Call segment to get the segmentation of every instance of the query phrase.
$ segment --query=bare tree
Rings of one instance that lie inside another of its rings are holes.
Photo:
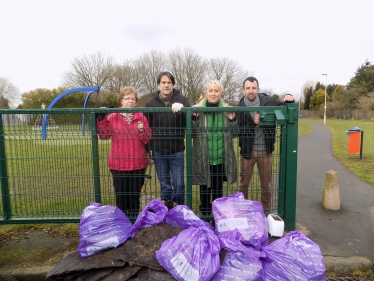
[[[190,48],[185,48],[183,53],[179,48],[177,48],[169,53],[169,57],[170,69],[176,79],[176,83],[182,94],[186,96],[192,103],[195,103],[203,92],[203,83],[205,79],[206,75],[206,63],[204,59],[193,50]]]
[[[314,80],[307,80],[302,87],[302,90],[304,101],[307,99],[307,95],[310,94],[310,90],[312,89],[313,93],[316,88],[316,84]]]
[[[363,110],[373,110],[374,108],[374,92],[370,92],[369,94],[363,95],[358,98],[357,104],[357,108]]]
[[[129,60],[127,60],[121,65],[116,65],[114,68],[113,76],[109,79],[107,84],[110,91],[119,94],[120,90],[125,86],[132,86],[136,88],[137,90],[141,88],[142,82],[140,77],[139,76],[139,72],[136,68],[133,61]]]
[[[107,85],[115,70],[115,66],[114,61],[112,57],[108,57],[99,52],[94,54],[89,55],[85,55],[81,58],[75,58],[72,63],[72,70],[65,72],[63,85],[67,88],[89,87],[93,87],[98,86],[102,90],[95,94],[95,104],[98,105],[102,104],[103,97],[108,89],[108,85]]]
[[[64,74],[64,86],[68,88],[81,87],[92,87],[97,86],[101,88],[105,88],[107,80],[113,75],[115,68],[114,61],[112,57],[107,57],[99,52],[94,54],[89,55],[85,55],[81,58],[75,58],[72,64],[72,69]]]
[[[17,101],[19,98],[20,94],[18,88],[11,82],[6,78],[4,78],[0,77],[0,97],[2,97],[3,103],[5,100],[10,101],[13,103],[17,103]]]
[[[219,80],[222,84],[223,88],[223,98],[232,103],[238,101],[241,94],[242,84],[244,80],[248,75],[248,72],[243,70],[241,66],[239,66],[237,62],[226,58],[221,59],[219,58],[212,58],[206,61],[208,66],[207,75],[210,79],[215,79]]]
[[[152,94],[157,88],[157,83],[156,79],[158,74],[166,69],[166,60],[165,56],[161,51],[153,50],[143,55],[134,61],[134,69],[136,70],[136,74],[138,78],[139,83],[138,90],[140,96]]]

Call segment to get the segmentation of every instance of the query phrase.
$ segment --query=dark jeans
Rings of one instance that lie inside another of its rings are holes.
[[[184,205],[184,194],[185,190],[184,179],[184,151],[177,152],[170,154],[162,154],[154,150],[154,161],[156,169],[157,176],[161,186],[161,200],[167,201],[170,200],[174,202],[179,205]]]
[[[140,202],[139,202],[141,190],[145,180],[145,169],[139,169],[141,170],[127,171],[123,171],[111,170],[112,175],[113,179],[113,185],[115,190],[116,206],[124,212],[127,216],[132,215],[137,215],[139,212]]]
[[[218,165],[210,165],[210,178],[211,186],[209,189],[207,185],[200,185],[200,203],[201,203],[199,208],[203,216],[204,215],[211,215],[212,206],[211,202],[215,201],[214,200],[223,196],[223,182],[226,181],[226,177],[225,173],[224,164],[220,164]]]

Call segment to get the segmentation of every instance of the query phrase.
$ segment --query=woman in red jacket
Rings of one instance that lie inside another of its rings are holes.
[[[152,136],[151,130],[149,127],[147,118],[141,112],[124,112],[122,113],[113,113],[106,116],[97,122],[97,131],[100,139],[106,140],[112,138],[112,144],[108,160],[108,165],[113,177],[113,185],[115,190],[116,206],[124,212],[128,216],[133,215],[137,215],[139,211],[140,201],[139,203],[140,194],[145,178],[145,172],[148,165],[148,158],[145,146]],[[118,99],[121,108],[135,108],[137,103],[138,97],[136,89],[132,87],[126,86],[120,92]]]

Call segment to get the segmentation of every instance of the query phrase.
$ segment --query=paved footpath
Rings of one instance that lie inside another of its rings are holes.
[[[314,128],[311,135],[298,137],[298,157],[296,223],[305,228],[310,233],[306,236],[319,245],[324,256],[350,257],[355,256],[362,256],[374,262],[374,187],[362,181],[333,156],[332,147],[332,134],[328,127],[310,121]],[[337,211],[329,211],[324,209],[321,204],[325,178],[327,170],[333,170],[337,172],[340,191],[340,201],[341,209]],[[364,147],[361,161],[365,161],[365,145]]]

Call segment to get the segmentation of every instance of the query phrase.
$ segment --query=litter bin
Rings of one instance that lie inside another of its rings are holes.
[[[353,154],[359,154],[360,152],[361,133],[361,131],[360,129],[356,127],[357,128],[353,129],[347,131],[348,137],[348,153]]]

